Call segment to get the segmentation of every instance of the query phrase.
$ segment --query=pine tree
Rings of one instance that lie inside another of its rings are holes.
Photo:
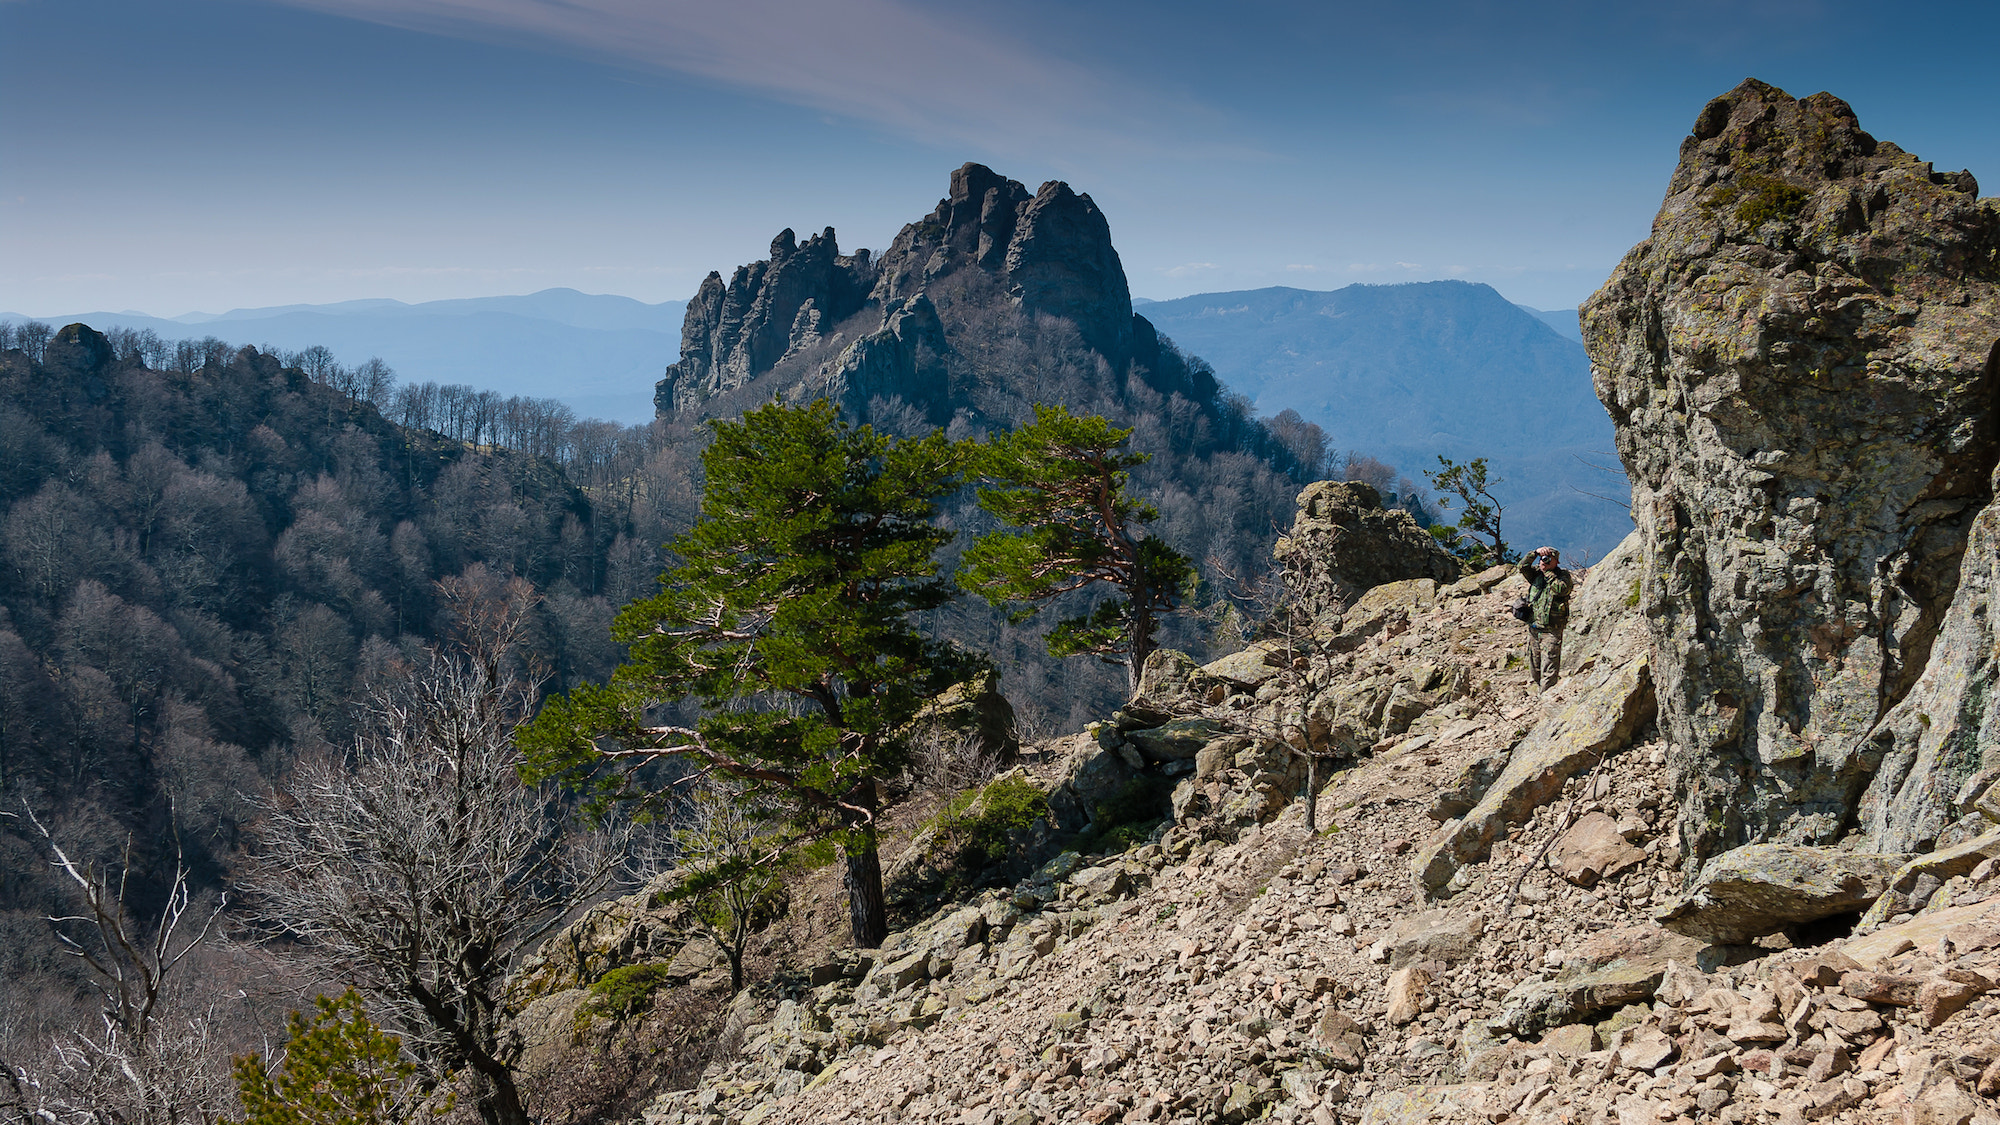
[[[420,1095],[415,1066],[401,1057],[401,1039],[383,1031],[368,1018],[361,997],[351,988],[338,998],[316,997],[313,1017],[294,1011],[288,1019],[288,1036],[280,1064],[271,1068],[256,1054],[234,1059],[235,1076],[245,1116],[238,1125],[398,1125],[443,1111],[423,1114],[416,1108]]]
[[[939,499],[958,489],[968,451],[940,434],[901,441],[845,421],[824,401],[801,407],[771,405],[750,412],[739,422],[713,421],[714,440],[703,456],[706,480],[699,523],[668,546],[680,563],[661,577],[661,593],[626,606],[613,628],[630,655],[608,682],[552,699],[521,739],[539,774],[596,786],[601,796],[632,796],[638,768],[668,757],[736,778],[749,798],[776,803],[790,825],[773,850],[831,838],[845,851],[853,937],[858,946],[877,946],[888,931],[875,833],[879,783],[901,772],[909,751],[903,732],[924,701],[974,671],[977,661],[917,630],[912,617],[950,601],[954,587],[939,576],[935,554],[953,535],[933,524]],[[659,723],[652,717],[671,704],[699,712],[692,724]]]
[[[1506,482],[1500,478],[1489,479],[1487,459],[1478,457],[1462,465],[1439,455],[1440,469],[1423,473],[1435,489],[1444,494],[1437,499],[1440,509],[1449,509],[1455,496],[1462,509],[1455,529],[1433,524],[1430,532],[1469,567],[1476,569],[1515,561],[1516,555],[1501,536],[1501,518],[1505,510],[1490,490]],[[1475,536],[1485,536],[1491,543],[1482,543]]]
[[[1129,495],[1129,470],[1151,457],[1125,448],[1133,430],[1116,428],[1100,416],[1074,417],[1063,406],[1036,405],[1034,422],[992,439],[980,459],[980,471],[994,486],[979,489],[979,505],[1011,530],[982,535],[966,553],[959,581],[995,606],[1008,605],[1022,621],[1050,599],[1103,581],[1123,595],[1102,600],[1092,612],[1060,621],[1048,635],[1049,651],[1058,657],[1093,652],[1109,663],[1126,665],[1135,690],[1161,616],[1172,611],[1196,577],[1190,561],[1162,540],[1143,535],[1143,525],[1160,516],[1153,504]]]

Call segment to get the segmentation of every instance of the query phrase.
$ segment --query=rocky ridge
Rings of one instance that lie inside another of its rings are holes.
[[[769,259],[739,267],[728,281],[711,272],[686,310],[681,356],[657,386],[656,403],[661,413],[698,410],[705,401],[741,388],[795,358],[799,385],[787,392],[796,397],[830,397],[863,418],[877,400],[910,403],[940,422],[950,418],[950,384],[941,361],[949,349],[937,307],[938,300],[998,298],[1025,316],[1062,318],[1110,372],[1121,373],[1134,361],[1153,373],[1163,371],[1158,333],[1132,310],[1128,284],[1106,220],[1089,196],[1053,180],[1035,191],[970,162],[951,174],[949,193],[925,219],[906,225],[879,258],[866,250],[841,256],[831,227],[801,244],[789,228],[774,238]],[[1186,387],[1197,402],[1213,400],[1216,389],[1211,377],[1203,385]]]
[[[1377,618],[1328,683],[1343,687],[1410,664],[1453,662],[1477,676],[1466,695],[1422,711],[1402,732],[1385,733],[1317,796],[1321,832],[1306,831],[1303,796],[1225,735],[1206,743],[1179,785],[1203,791],[1144,845],[1119,855],[1063,853],[1024,880],[945,907],[877,949],[823,955],[792,988],[742,1000],[743,1053],[712,1068],[697,1089],[658,1097],[640,1117],[652,1124],[895,1121],[1022,1125],[1038,1122],[1439,1121],[1607,1122],[1994,1121],[2000,1079],[2000,885],[1993,882],[2000,830],[1982,843],[1976,864],[1928,887],[1863,936],[1729,943],[1672,932],[1654,919],[1684,891],[1665,743],[1651,721],[1555,776],[1505,780],[1493,769],[1588,699],[1629,691],[1578,674],[1538,700],[1518,669],[1518,634],[1503,613],[1520,580],[1501,572],[1397,600],[1409,616]],[[1511,814],[1456,896],[1428,905],[1412,862],[1426,837],[1499,789]],[[1036,772],[1056,791],[1106,764],[1176,772],[1187,760],[1139,753],[1144,732],[1217,714],[1211,704],[1152,727],[1130,714],[1059,748]],[[1192,668],[1156,661],[1150,698],[1257,700],[1242,660]],[[1583,582],[1598,593],[1594,662],[1622,663],[1615,637],[1633,632],[1614,568]]]

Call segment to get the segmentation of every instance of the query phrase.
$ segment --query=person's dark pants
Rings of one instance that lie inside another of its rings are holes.
[[[1562,631],[1544,629],[1531,625],[1529,629],[1530,635],[1529,658],[1531,680],[1540,690],[1553,687],[1559,676],[1562,647]]]

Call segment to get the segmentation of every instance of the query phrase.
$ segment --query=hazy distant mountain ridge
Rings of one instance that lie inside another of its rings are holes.
[[[1261,413],[1291,408],[1322,427],[1340,451],[1375,455],[1414,476],[1442,455],[1458,460],[1485,455],[1506,483],[1507,525],[1516,543],[1559,543],[1602,555],[1630,529],[1624,508],[1585,493],[1624,496],[1622,478],[1590,468],[1578,458],[1615,466],[1615,456],[1592,457],[1593,451],[1611,451],[1612,424],[1592,393],[1588,358],[1579,342],[1563,337],[1547,315],[1512,304],[1485,284],[1439,281],[1386,286],[1356,285],[1328,292],[1278,288],[1199,295],[1145,305],[1145,314],[1161,331],[1211,362],[1222,381],[1254,398]]]

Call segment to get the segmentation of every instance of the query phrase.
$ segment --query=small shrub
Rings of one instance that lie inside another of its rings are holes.
[[[583,1006],[588,1014],[609,1016],[620,1020],[628,1019],[650,1006],[654,993],[668,982],[668,962],[645,962],[612,969],[590,986],[591,999]]]
[[[996,775],[1002,763],[1002,755],[977,731],[964,731],[933,727],[925,730],[912,741],[911,772],[919,784],[932,790],[960,790],[982,785]]]
[[[1633,608],[1640,604],[1642,583],[1640,579],[1635,577],[1632,582],[1631,587],[1625,602],[1626,608]]]
[[[931,821],[942,843],[955,852],[959,866],[976,869],[998,865],[1009,858],[1014,834],[1024,830],[1048,814],[1047,795],[1017,772],[1000,777],[976,790],[970,790],[955,797]]]
[[[1092,825],[1079,842],[1079,851],[1107,853],[1125,851],[1145,841],[1170,812],[1168,802],[1174,782],[1170,779],[1151,775],[1144,775],[1128,780],[1113,796],[1095,806]]]

